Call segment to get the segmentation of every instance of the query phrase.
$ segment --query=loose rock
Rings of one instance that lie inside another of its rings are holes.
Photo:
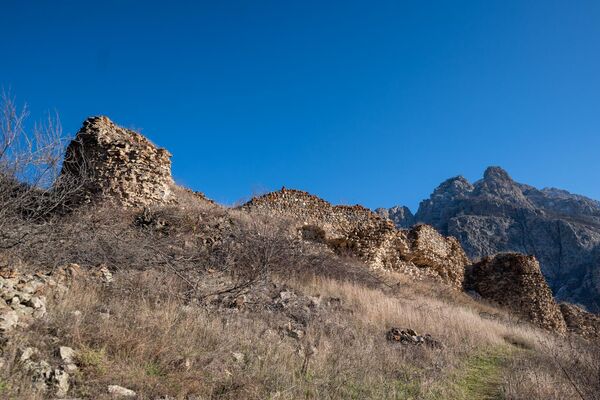
[[[116,385],[109,385],[108,388],[108,393],[112,395],[113,398],[132,398],[136,396],[136,393],[132,390]]]

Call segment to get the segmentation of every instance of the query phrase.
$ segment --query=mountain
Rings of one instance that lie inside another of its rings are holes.
[[[471,259],[476,259],[502,252],[516,252],[535,255],[541,264],[542,270],[557,300],[581,304],[595,312],[600,311],[600,202],[563,190],[552,188],[538,189],[532,186],[516,182],[501,167],[488,167],[481,180],[471,183],[462,176],[453,177],[443,182],[434,190],[429,199],[422,201],[413,219],[406,212],[398,214],[399,207],[378,211],[380,215],[388,217],[400,227],[406,227],[408,223],[426,223],[434,226],[444,235],[456,236]]]

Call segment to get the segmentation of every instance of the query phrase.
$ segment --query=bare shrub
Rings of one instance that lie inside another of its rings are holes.
[[[26,106],[19,108],[14,99],[7,92],[0,95],[0,251],[24,244],[24,240],[30,233],[27,224],[43,222],[66,204],[66,199],[80,188],[79,183],[65,180],[57,182],[64,153],[64,139],[58,115],[49,114],[44,122],[31,124],[28,119],[29,113]]]

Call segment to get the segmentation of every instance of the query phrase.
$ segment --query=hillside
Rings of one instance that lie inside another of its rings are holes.
[[[422,224],[404,230],[363,206],[336,206],[307,192],[285,189],[259,196],[236,208],[228,208],[173,183],[169,152],[154,145],[138,133],[118,126],[106,117],[88,118],[68,148],[59,174],[52,187],[32,187],[3,172],[0,201],[13,206],[2,214],[0,242],[0,394],[6,399],[299,399],[600,399],[599,317],[576,306],[556,303],[535,257],[514,253],[493,255],[473,263],[457,239]]]
[[[528,185],[515,182],[505,171],[498,167],[490,167],[485,171],[483,179],[472,184],[460,176],[448,179],[437,187],[428,199],[422,201],[414,217],[410,212],[397,213],[398,207],[378,212],[394,221],[398,227],[406,227],[418,222],[430,224],[444,234],[458,238],[469,257],[475,259],[507,251],[534,255],[539,260],[544,274],[557,300],[581,304],[596,312],[600,311],[600,202],[562,190],[550,188],[540,190]]]

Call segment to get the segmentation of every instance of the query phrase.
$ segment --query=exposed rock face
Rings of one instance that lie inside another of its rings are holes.
[[[465,287],[470,290],[474,290],[484,298],[500,305],[523,317],[541,327],[554,332],[566,333],[566,325],[560,310],[541,272],[540,266],[535,257],[514,253],[505,253],[491,257],[487,257],[467,269]]]
[[[392,222],[361,206],[335,206],[317,197],[301,191],[283,189],[253,199],[241,207],[245,211],[262,212],[289,218],[297,224],[298,231],[305,239],[324,243],[338,253],[353,255],[363,260],[373,268],[399,271],[418,279],[429,277],[459,287],[463,286],[464,268],[468,263],[468,259],[455,238],[444,238],[434,228],[422,225],[409,230],[397,230]]]
[[[68,146],[62,172],[63,176],[74,177],[81,180],[84,186],[84,196],[78,201],[105,200],[110,199],[127,206],[143,206],[155,203],[167,203],[173,198],[170,153],[164,149],[158,148],[142,135],[116,125],[105,116],[87,118],[74,140]]]
[[[409,228],[416,223],[414,216],[408,207],[402,206],[395,206],[389,209],[383,208],[379,208],[374,211],[382,217],[392,220],[398,228]]]
[[[600,339],[600,316],[590,313],[575,305],[564,303],[560,304],[560,309],[562,313],[569,331],[580,335],[586,338],[598,340]]]
[[[474,259],[508,251],[535,255],[540,262],[544,274],[557,299],[584,305],[594,312],[600,312],[600,202],[558,189],[539,189],[513,181],[505,171],[498,167],[490,167],[485,171],[484,178],[472,184],[462,177],[451,178],[440,185],[427,200],[422,201],[415,217],[416,222],[426,223],[435,226],[442,234],[457,237],[468,255]],[[401,227],[405,222],[401,219],[395,223]]]

